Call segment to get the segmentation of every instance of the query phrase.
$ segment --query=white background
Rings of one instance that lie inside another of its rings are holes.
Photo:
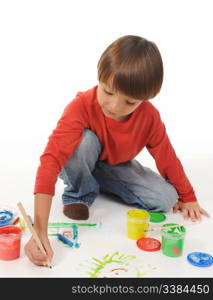
[[[159,109],[162,119],[166,126],[168,134],[178,156],[181,160],[201,202],[208,206],[206,200],[212,201],[211,185],[212,181],[212,154],[213,138],[212,95],[213,45],[212,30],[213,26],[212,11],[212,1],[154,0],[144,1],[140,0],[74,1],[37,0],[37,1],[24,0],[14,1],[0,1],[0,130],[0,202],[11,203],[22,201],[32,215],[34,179],[40,156],[50,135],[68,102],[74,98],[78,91],[84,91],[97,84],[97,62],[105,48],[117,38],[126,34],[139,35],[155,42],[162,55],[165,73],[162,90],[151,102]],[[138,156],[139,160],[154,168],[156,167],[152,159],[144,149]]]
[[[205,158],[207,161],[212,157],[213,139],[212,95],[213,45],[212,30],[213,26],[212,13],[212,1],[182,1],[153,0],[145,1],[138,0],[127,1],[123,0],[93,1],[38,0],[34,1],[24,0],[16,1],[0,1],[0,99],[1,103],[0,116],[0,147],[1,151],[0,160],[0,184],[4,186],[9,181],[13,187],[17,176],[14,172],[14,165],[21,175],[28,170],[29,174],[29,180],[22,188],[27,189],[32,196],[35,173],[39,163],[39,158],[45,147],[49,136],[54,128],[68,102],[74,98],[77,92],[86,90],[97,84],[97,62],[106,47],[119,37],[127,34],[139,35],[155,42],[158,46],[163,58],[165,73],[163,86],[161,92],[151,101],[159,110],[167,129],[168,134],[178,156],[182,160]],[[151,156],[144,150],[137,157],[155,169]],[[0,190],[0,196],[5,197],[8,191]]]
[[[0,1],[0,36],[1,40],[0,55],[1,142],[4,148],[8,149],[9,143],[15,142],[17,146],[16,150],[20,150],[23,143],[38,148],[42,149],[48,136],[56,124],[65,106],[76,94],[79,90],[83,91],[97,84],[97,62],[102,53],[109,44],[119,37],[128,34],[139,35],[155,42],[158,46],[164,62],[165,76],[163,86],[161,91],[152,102],[160,111],[167,128],[170,137],[178,152],[182,155],[187,155],[212,152],[213,138],[211,132],[212,122],[212,77],[213,61],[212,56],[213,50],[212,27],[213,27],[211,1],[180,1],[153,0],[145,1],[138,0],[128,1],[95,1],[70,1],[59,0],[15,1]]]

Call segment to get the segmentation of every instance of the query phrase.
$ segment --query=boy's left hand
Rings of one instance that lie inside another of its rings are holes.
[[[211,217],[210,216],[208,213],[208,212],[201,208],[198,202],[188,202],[186,203],[184,202],[179,201],[174,205],[173,210],[174,214],[175,213],[179,210],[182,211],[184,219],[186,219],[190,218],[193,222],[197,221],[201,221],[201,215],[203,215],[207,217]]]

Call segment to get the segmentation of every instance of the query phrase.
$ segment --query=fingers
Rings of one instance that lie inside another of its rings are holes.
[[[182,209],[184,219],[188,219],[189,218],[193,221],[191,222],[201,221],[202,217],[201,215],[205,215],[205,216],[209,217],[209,215],[205,210],[197,208],[193,209],[184,209],[186,208]]]
[[[190,218],[193,222],[197,220],[200,220],[201,218],[199,211],[199,209],[193,208],[182,207],[178,202],[174,205],[173,210],[174,214],[175,213],[179,210],[181,210],[183,214],[183,216],[185,220]]]
[[[196,208],[192,210],[189,210],[189,215],[191,219],[193,222],[197,221],[201,221],[202,217],[202,215],[207,216],[205,217],[210,217],[210,216],[207,211],[206,211],[203,209],[199,207],[200,208]]]
[[[193,221],[191,222],[201,221],[201,215],[199,211],[199,209],[189,209],[183,208],[182,211],[184,219],[186,220],[190,218]]]
[[[200,209],[201,214],[207,217],[210,217],[210,214],[205,210],[201,208]]]
[[[180,208],[178,203],[176,203],[173,208],[173,213],[176,213]]]
[[[44,243],[44,245],[47,255],[47,259],[48,257],[51,262],[52,259],[54,254],[52,249],[50,245],[50,244],[45,245]]]
[[[47,261],[52,259],[53,255],[53,252],[49,243],[47,241],[45,246],[44,247],[45,249],[47,254],[46,255],[42,253],[33,239],[31,239],[26,245],[24,249],[26,254],[28,257],[30,261],[39,266],[47,266]]]
[[[198,208],[197,210],[195,210],[196,221],[197,220],[200,222],[202,218],[201,219],[201,214]]]
[[[36,264],[34,265],[43,266],[47,266],[47,262],[39,260],[38,260],[30,255],[28,257],[32,263]]]
[[[39,247],[37,245],[34,239],[33,240],[32,242],[35,244],[32,246],[35,246],[31,248],[31,253],[34,258],[36,258],[36,260],[43,261],[47,260],[48,256],[47,258],[47,255],[42,252],[41,251]]]
[[[48,263],[46,263],[47,258],[41,253],[38,254],[37,251],[38,250],[34,251],[29,250],[29,249],[26,245],[25,250],[25,252],[31,262],[39,266],[44,266]]]
[[[31,262],[39,266],[45,266],[46,264],[45,260],[39,259],[37,257],[33,256],[31,252],[29,251],[27,247],[25,248],[25,252]]]
[[[193,210],[189,210],[189,216],[192,221],[193,222],[194,222],[201,219],[200,214],[198,209],[195,210],[194,208]]]
[[[189,218],[188,211],[188,210],[184,208],[182,209],[183,217],[185,220]]]

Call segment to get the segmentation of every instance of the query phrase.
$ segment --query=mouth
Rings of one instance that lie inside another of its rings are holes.
[[[115,113],[113,113],[109,111],[106,109],[105,110],[106,112],[111,115],[118,115]]]

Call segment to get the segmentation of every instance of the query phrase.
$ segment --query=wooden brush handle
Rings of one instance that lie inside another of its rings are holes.
[[[30,221],[22,204],[19,202],[17,205],[20,211],[21,212],[24,219],[28,226],[29,230],[30,230],[34,240],[35,240],[36,243],[39,248],[44,255],[46,255],[46,252],[39,238]],[[51,267],[51,265],[49,261],[47,261],[48,268],[49,267]]]
[[[178,227],[191,225],[198,224],[196,223],[188,223],[190,224],[185,224],[177,225],[179,224],[175,225],[166,226],[162,227],[164,226],[160,227],[156,227],[146,230],[148,233],[148,231],[152,231],[164,229]]]

